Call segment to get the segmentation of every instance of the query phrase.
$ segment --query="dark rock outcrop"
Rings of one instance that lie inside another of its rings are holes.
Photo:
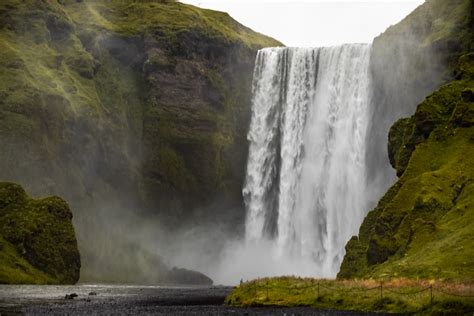
[[[166,278],[167,282],[175,284],[198,285],[212,285],[214,281],[202,273],[197,271],[189,270],[182,268],[173,267],[168,273]]]

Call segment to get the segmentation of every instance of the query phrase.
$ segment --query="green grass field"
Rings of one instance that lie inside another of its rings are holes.
[[[436,280],[420,280],[396,279],[383,281],[370,279],[364,280],[331,280],[291,277],[280,277],[276,278],[266,278],[246,282],[237,287],[226,299],[226,304],[238,306],[309,306],[321,309],[354,310],[361,311],[378,311],[400,313],[433,314],[464,314],[474,312],[474,283],[465,283]]]

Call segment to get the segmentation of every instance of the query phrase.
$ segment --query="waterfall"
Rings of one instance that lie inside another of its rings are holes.
[[[278,258],[290,258],[295,262],[309,262],[312,275],[323,277],[335,277],[344,255],[344,247],[351,236],[356,235],[368,208],[366,181],[366,146],[365,142],[369,116],[370,88],[369,62],[371,46],[363,44],[351,44],[336,47],[322,48],[268,48],[258,51],[254,72],[251,126],[248,134],[249,150],[246,178],[243,190],[246,209],[246,243],[264,241],[272,245],[272,255]],[[303,274],[290,266],[284,273]]]

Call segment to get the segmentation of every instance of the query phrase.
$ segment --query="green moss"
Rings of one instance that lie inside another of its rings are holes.
[[[402,175],[407,165],[409,160],[415,144],[409,140],[413,133],[414,126],[413,121],[409,118],[402,118],[395,123],[391,128],[389,133],[388,150],[389,157],[391,165],[397,170],[397,175],[400,176]]]
[[[380,202],[376,209],[369,214],[362,225],[358,239],[353,238],[346,247],[347,253],[338,278],[363,277],[388,278],[392,277],[433,278],[468,280],[474,280],[474,239],[472,235],[474,228],[474,203],[473,196],[474,162],[471,158],[474,154],[474,126],[472,122],[473,101],[465,91],[474,85],[466,63],[470,58],[463,56],[461,62],[463,75],[456,80],[445,85],[424,100],[411,118],[399,120],[391,129],[389,137],[389,152],[391,161],[401,177]]]
[[[73,2],[66,7],[72,18],[76,20],[80,19],[91,28],[100,28],[127,36],[132,36],[153,33],[165,40],[171,49],[179,50],[180,41],[179,37],[186,33],[198,33],[200,38],[206,38],[231,42],[241,42],[250,47],[281,46],[279,42],[256,33],[235,21],[226,13],[203,9],[173,1],[172,2],[122,1],[113,1],[77,3]]]
[[[444,1],[434,1],[429,2],[429,7],[426,8],[426,14],[437,15],[438,18],[434,20],[431,26],[430,34],[425,39],[424,44],[427,45],[444,40],[448,38],[452,41],[456,40],[467,45],[464,49],[469,49],[468,42],[463,37],[470,36],[467,32],[468,29],[464,28],[465,25],[469,25],[471,17],[470,12],[472,4],[470,1],[461,0],[451,1],[455,3],[451,3]]]
[[[66,202],[58,197],[51,197],[39,200],[33,200],[29,198],[21,187],[16,184],[1,182],[0,190],[0,283],[33,283],[37,284],[52,283],[69,284],[77,282],[79,278],[80,260],[74,229],[71,222],[72,214]]]
[[[34,267],[20,255],[12,244],[4,240],[2,236],[0,236],[0,284],[53,284],[58,283],[58,280],[50,276]]]
[[[184,161],[181,156],[177,154],[175,150],[165,145],[154,147],[157,152],[154,156],[158,160],[152,161],[144,168],[148,168],[146,172],[153,175],[156,182],[154,186],[160,186],[162,190],[177,190],[181,192],[195,192],[197,189],[195,180],[191,172],[187,169]]]
[[[456,70],[456,77],[460,79],[470,80],[474,80],[474,53],[472,52],[471,52],[464,55],[459,58]]]
[[[375,233],[373,238],[378,238],[388,242],[390,236],[399,241],[397,248],[398,254],[389,260],[387,256],[381,265],[369,268],[367,275],[381,277],[385,275],[417,277],[425,278],[474,279],[474,272],[472,268],[474,264],[473,255],[474,240],[468,236],[474,229],[474,215],[472,201],[467,197],[459,198],[465,189],[469,190],[472,185],[472,176],[469,171],[474,167],[470,159],[465,159],[473,154],[472,143],[469,139],[474,135],[472,129],[457,130],[455,137],[447,138],[442,144],[429,141],[416,149],[410,161],[409,167],[400,181],[414,173],[419,174],[403,184],[397,195],[386,207],[383,214],[378,219],[378,223],[385,223],[389,215],[400,214],[401,210],[405,209],[404,219],[399,226],[394,227],[383,235]],[[459,221],[451,221],[453,216],[457,216]],[[377,252],[369,246],[368,255],[372,251]],[[420,174],[419,170],[426,170]],[[460,208],[465,211],[459,213]]]
[[[134,63],[123,63],[100,41],[105,39],[94,30],[88,33],[83,27],[74,24],[62,5],[54,1],[42,2],[3,1],[0,5],[1,20],[6,26],[0,30],[0,97],[0,141],[4,149],[0,154],[0,175],[6,179],[12,179],[26,183],[38,194],[48,194],[53,191],[75,199],[80,195],[82,201],[87,192],[93,191],[87,179],[89,165],[96,165],[101,178],[95,181],[101,190],[110,192],[110,178],[116,179],[117,175],[136,172],[130,170],[136,167],[130,152],[138,152],[142,115],[144,98],[146,97],[144,79]],[[99,150],[114,158],[105,163],[96,159]],[[137,45],[131,40],[129,50]],[[86,34],[90,34],[90,41],[86,42]],[[91,156],[94,161],[86,162]]]

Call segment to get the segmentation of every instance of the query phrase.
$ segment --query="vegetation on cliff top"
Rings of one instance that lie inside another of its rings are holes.
[[[461,54],[474,50],[472,39],[472,2],[468,0],[427,0],[400,22],[390,27],[374,40],[374,49],[378,56],[402,55],[403,61],[407,65],[399,65],[410,69],[404,69],[402,73],[407,70],[418,82],[421,87],[425,94],[424,88],[428,88],[431,82],[442,82],[452,78],[452,70],[456,67],[457,61]],[[395,61],[384,58],[380,61],[391,63]],[[436,77],[428,78],[429,74],[436,74]],[[396,77],[400,74],[392,74]],[[417,87],[406,87],[412,89]]]
[[[120,0],[118,1],[104,1],[100,2],[86,1],[86,5],[71,0],[67,7],[67,11],[76,22],[80,22],[83,26],[102,29],[126,36],[142,36],[150,34],[166,39],[168,46],[179,45],[180,34],[192,32],[201,39],[213,39],[220,41],[240,42],[254,49],[271,46],[281,46],[282,44],[275,40],[255,32],[232,19],[227,13],[200,8],[175,1],[134,1]]]
[[[73,284],[78,281],[80,270],[80,258],[73,226],[71,221],[72,214],[66,202],[58,197],[50,197],[38,200],[34,200],[28,197],[23,189],[18,185],[12,183],[0,182],[0,283],[13,284],[27,283],[32,284]]]

